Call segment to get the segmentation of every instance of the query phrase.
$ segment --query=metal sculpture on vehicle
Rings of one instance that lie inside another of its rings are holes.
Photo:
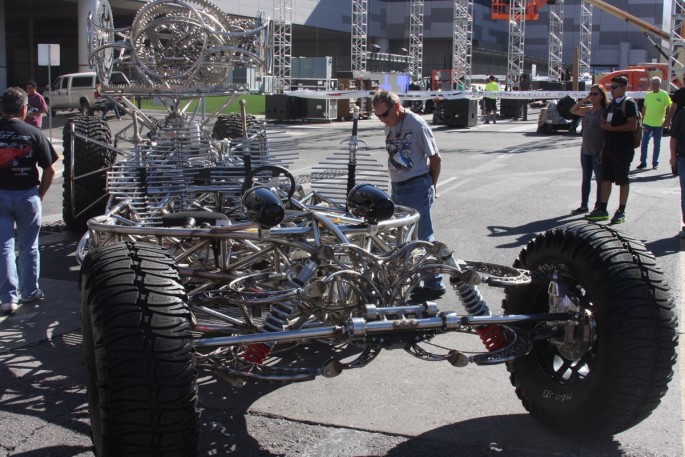
[[[122,96],[134,119],[128,133],[115,135],[115,141],[129,141],[133,147],[123,150],[110,143],[111,132],[95,118],[77,118],[65,132],[65,187],[71,224],[88,228],[76,252],[80,263],[83,335],[92,436],[96,455],[197,455],[199,419],[197,377],[201,371],[238,387],[248,382],[293,382],[333,376],[369,364],[383,349],[401,349],[425,361],[445,361],[456,367],[506,363],[518,396],[532,415],[561,433],[603,435],[618,433],[640,422],[657,407],[672,375],[677,341],[674,300],[653,255],[639,241],[611,228],[580,222],[549,231],[531,241],[511,267],[459,259],[445,244],[416,241],[417,212],[394,204],[380,188],[355,181],[356,131],[350,144],[350,174],[343,200],[301,189],[287,168],[293,152],[286,143],[270,140],[266,127],[243,113],[219,118],[210,133],[209,126],[223,108],[203,119],[189,102],[211,95],[234,95],[225,82],[229,68],[242,65],[268,68],[268,22],[261,18],[249,26],[233,20],[207,1],[157,0],[143,6],[128,29],[113,29],[108,3],[103,0],[92,21],[92,57],[104,82],[112,68],[132,73],[130,88],[104,87],[103,94]],[[413,301],[412,292],[426,276],[445,274],[460,308],[442,312],[436,303]],[[485,346],[478,354],[429,344],[437,335],[450,332],[478,335]],[[302,344],[318,344],[331,355],[325,363],[313,366],[278,364],[282,358],[299,350]],[[163,121],[146,116],[127,97],[158,97],[168,111]],[[504,291],[504,314],[493,316],[479,291],[484,286]],[[101,199],[88,207],[98,186],[107,188]]]

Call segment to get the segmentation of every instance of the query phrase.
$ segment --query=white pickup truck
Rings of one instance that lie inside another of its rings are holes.
[[[47,94],[43,94],[49,107],[52,111],[53,116],[59,110],[79,110],[85,115],[92,115],[95,110],[102,110],[105,100],[104,98],[98,98],[97,91],[97,87],[99,82],[95,72],[84,72],[80,73],[72,73],[59,76],[53,83],[51,87],[51,93]],[[131,83],[122,72],[113,72],[110,78],[110,85],[118,85],[127,86]]]

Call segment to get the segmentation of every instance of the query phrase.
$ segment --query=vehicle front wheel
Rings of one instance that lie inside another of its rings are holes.
[[[128,242],[104,246],[89,253],[84,261],[81,273],[81,310],[89,411],[95,455],[99,457],[139,456],[165,456],[196,457],[199,436],[198,429],[197,386],[190,330],[190,316],[185,293],[172,259],[160,246]]]
[[[537,237],[522,250],[514,266],[538,272],[548,279],[535,281],[530,285],[508,289],[504,307],[507,314],[545,313],[550,311],[550,282],[557,283],[562,306],[582,317],[578,326],[560,324],[540,330],[549,334],[543,338],[535,340],[530,353],[509,363],[510,378],[523,405],[536,419],[560,433],[575,436],[610,436],[634,426],[650,415],[666,392],[673,373],[677,340],[674,300],[654,256],[641,242],[613,229],[585,222],[577,222],[547,232]],[[584,339],[573,339],[569,335],[582,335]]]
[[[88,101],[84,99],[80,101],[80,105],[79,109],[82,115],[87,116],[91,116],[95,113],[93,109],[90,105]]]

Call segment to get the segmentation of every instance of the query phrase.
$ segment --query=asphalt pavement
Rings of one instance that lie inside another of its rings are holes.
[[[637,426],[608,440],[567,439],[551,433],[531,418],[516,397],[504,366],[456,368],[446,363],[425,362],[400,351],[388,351],[365,368],[343,372],[339,377],[289,385],[267,384],[235,389],[206,376],[199,380],[202,411],[200,455],[271,456],[493,456],[674,457],[683,455],[683,366],[679,360],[668,393],[653,414]],[[436,233],[460,258],[509,265],[535,234],[580,218],[569,213],[580,204],[579,136],[566,133],[543,135],[536,133],[537,110],[532,110],[528,122],[501,120],[497,124],[458,129],[434,126],[434,133],[444,159],[434,212]],[[62,230],[61,176],[50,190],[44,204],[44,224],[41,239],[43,302],[22,306],[15,315],[0,317],[0,457],[92,456],[84,381],[79,313],[78,265],[74,254],[80,236]],[[633,173],[626,222],[620,229],[642,241],[657,257],[676,297],[682,322],[683,298],[683,243],[679,237],[679,188],[667,165],[668,141],[662,142],[662,168]],[[290,170],[305,184],[318,163],[346,150],[352,122],[326,124],[292,123],[271,127],[275,137],[294,141],[299,155]],[[378,119],[360,121],[359,135],[370,157],[382,163],[384,155],[382,128]],[[54,118],[53,140],[59,151],[64,115]],[[482,291],[494,312],[500,311],[499,292]],[[460,336],[443,336],[438,344],[472,345]],[[113,129],[121,128],[128,121],[109,121]],[[608,208],[613,212],[618,194],[615,190]]]

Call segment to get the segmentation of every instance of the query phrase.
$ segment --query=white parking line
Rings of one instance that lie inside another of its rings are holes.
[[[440,189],[440,194],[448,193],[449,192],[453,190],[466,184],[471,181],[471,178],[466,179],[462,180],[455,184],[446,188],[440,188],[440,183],[438,186]],[[450,178],[443,183],[443,184],[447,182],[459,178],[457,177],[453,177],[455,178]]]
[[[459,178],[457,177],[449,177],[451,178],[444,179],[439,181],[438,186],[438,188],[445,185],[446,184]]]

